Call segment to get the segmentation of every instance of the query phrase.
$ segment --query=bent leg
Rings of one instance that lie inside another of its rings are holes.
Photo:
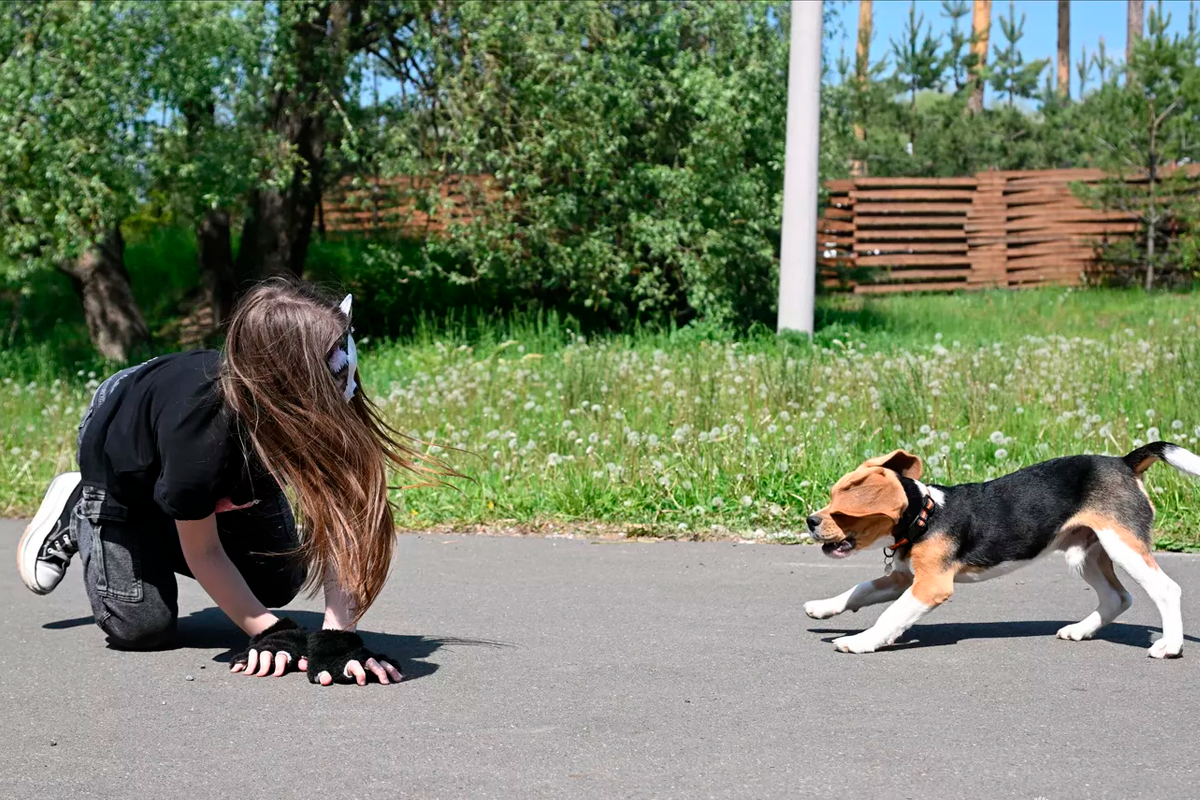
[[[1112,560],[1102,547],[1097,544],[1088,549],[1083,566],[1082,577],[1096,591],[1098,598],[1098,608],[1080,622],[1065,626],[1057,632],[1057,637],[1064,640],[1079,641],[1090,638],[1102,627],[1110,623],[1131,606],[1132,598],[1120,582],[1115,573]]]
[[[173,533],[151,519],[138,523],[101,518],[100,513],[104,490],[84,486],[82,497],[73,511],[71,523],[82,561],[85,586],[97,625],[108,635],[110,643],[124,649],[144,649],[164,646],[174,638],[178,613],[176,582],[169,559],[161,548],[155,546],[156,538]]]
[[[270,608],[279,608],[292,601],[306,580],[306,569],[298,553],[300,542],[293,514],[284,494],[280,493],[248,508],[219,514],[217,520],[220,541],[230,559],[261,603]]]
[[[805,613],[810,617],[816,619],[825,619],[847,611],[855,611],[874,604],[894,601],[901,596],[911,583],[913,577],[907,573],[894,571],[889,574],[873,580],[860,583],[840,595],[825,599],[806,602],[804,606]]]
[[[950,557],[950,543],[939,537],[919,542],[913,546],[910,557],[913,573],[913,582],[892,605],[887,608],[872,627],[858,634],[837,638],[833,643],[839,651],[853,653],[870,653],[893,643],[923,616],[950,598],[953,594],[955,570]]]

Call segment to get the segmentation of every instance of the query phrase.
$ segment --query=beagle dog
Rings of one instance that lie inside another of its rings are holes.
[[[1177,445],[1159,441],[1137,449],[1124,457],[1072,456],[1050,460],[984,483],[938,486],[921,484],[921,458],[901,450],[868,460],[834,484],[829,505],[807,518],[808,529],[829,557],[843,558],[883,540],[889,566],[882,577],[859,584],[837,596],[805,603],[806,615],[819,620],[879,603],[892,602],[872,627],[858,634],[839,637],[833,644],[842,652],[869,653],[894,643],[906,630],[953,594],[955,583],[982,581],[1009,572],[1050,551],[1064,552],[1068,565],[1098,593],[1098,609],[1083,620],[1059,629],[1058,638],[1074,641],[1087,639],[1130,607],[1132,600],[1115,573],[1114,562],[1146,591],[1161,613],[1163,636],[1148,649],[1150,658],[1180,657],[1183,643],[1179,586],[1160,569],[1152,553],[1151,530],[1155,512],[1141,476],[1150,465],[1161,460],[1183,473],[1200,477],[1200,457]]]

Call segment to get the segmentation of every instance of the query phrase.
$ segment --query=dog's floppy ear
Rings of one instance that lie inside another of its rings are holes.
[[[862,466],[878,466],[890,469],[905,477],[915,480],[920,478],[923,468],[920,458],[903,450],[898,449],[886,455],[875,457],[864,461]]]

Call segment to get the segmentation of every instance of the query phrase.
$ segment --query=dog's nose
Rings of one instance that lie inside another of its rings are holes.
[[[807,525],[810,531],[814,531],[820,526],[821,522],[820,518],[815,515],[810,515],[806,520]]]

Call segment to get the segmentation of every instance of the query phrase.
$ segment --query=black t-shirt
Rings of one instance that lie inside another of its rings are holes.
[[[141,366],[118,384],[89,421],[79,453],[84,485],[100,485],[106,489],[105,512],[123,519],[130,512],[157,509],[174,519],[189,520],[203,519],[214,512],[218,499],[229,498],[236,506],[280,492],[278,486],[255,457],[240,425],[221,401],[218,379],[222,356],[217,351],[192,351],[159,357]]]

